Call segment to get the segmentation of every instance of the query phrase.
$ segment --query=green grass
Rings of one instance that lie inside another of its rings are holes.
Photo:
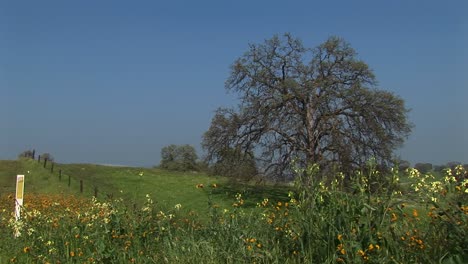
[[[20,162],[16,161],[4,160],[0,160],[0,193],[8,192],[12,191],[15,185],[16,181],[16,176],[19,171],[23,171],[22,167]]]
[[[0,161],[0,183],[2,187],[2,192],[14,193],[17,174],[25,174],[25,193],[66,194],[92,198],[97,187],[97,198],[103,200],[110,198],[123,198],[127,204],[139,206],[146,200],[146,195],[150,196],[158,206],[164,209],[171,209],[177,204],[181,204],[184,211],[195,211],[202,219],[206,219],[210,207],[209,202],[222,208],[231,208],[237,193],[241,193],[246,200],[245,208],[254,208],[256,204],[266,198],[281,201],[287,201],[288,187],[268,184],[260,185],[234,183],[225,178],[210,176],[203,173],[191,172],[177,172],[167,171],[155,168],[119,167],[90,164],[54,164],[54,173],[51,173],[50,164],[43,168],[43,164],[30,159],[20,159],[13,161]],[[80,181],[83,181],[83,193],[80,192]],[[59,181],[59,170],[62,170],[62,177]],[[196,188],[198,184],[203,184],[204,188]],[[70,186],[67,185],[70,176]],[[213,188],[214,183],[217,187]]]
[[[25,175],[25,192],[40,193],[66,193],[71,194],[76,192],[67,187],[67,183],[63,181],[62,182],[58,181],[58,175],[52,174],[48,168],[44,168],[36,161],[28,159],[22,159],[14,161],[4,160],[0,161],[0,177],[1,193],[12,193],[14,194],[16,186],[16,179],[17,175]]]
[[[368,174],[356,174],[347,185],[340,174],[336,174],[333,181],[326,183],[331,175],[322,175],[317,165],[303,173],[299,172],[294,186],[235,184],[226,179],[193,173],[177,173],[154,169],[113,167],[85,164],[58,164],[54,173],[35,161],[23,159],[18,161],[3,161],[0,165],[4,193],[14,193],[15,174],[26,174],[25,191],[31,201],[25,201],[22,221],[14,222],[11,211],[12,199],[2,195],[0,206],[0,263],[11,261],[22,263],[264,263],[468,263],[468,238],[467,171],[461,170],[455,173],[460,180],[437,181],[431,176],[412,171],[406,175],[389,174],[384,176],[371,168]],[[94,187],[99,189],[98,200],[82,200],[92,196]],[[17,229],[23,234],[16,238],[11,235]],[[85,184],[83,194],[79,190],[80,180]],[[57,169],[62,169],[62,180],[58,179]],[[182,203],[182,211],[173,207]],[[202,183],[205,188],[195,188]],[[68,175],[72,183],[68,187]],[[217,188],[209,187],[216,182]],[[149,194],[154,203],[145,196]]]

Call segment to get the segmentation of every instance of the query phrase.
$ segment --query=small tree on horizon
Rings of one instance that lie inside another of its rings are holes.
[[[162,148],[161,151],[161,161],[159,167],[164,169],[178,171],[194,171],[198,170],[197,161],[198,157],[195,148],[192,146],[187,144],[185,145],[178,145],[172,144]]]
[[[26,150],[22,152],[18,155],[18,158],[34,158],[34,156],[35,150]]]
[[[50,153],[44,153],[40,155],[42,160],[46,159],[51,162],[54,162],[55,159],[54,158]]]

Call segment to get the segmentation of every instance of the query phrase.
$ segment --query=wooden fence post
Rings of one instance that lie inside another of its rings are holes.
[[[68,176],[68,187],[70,187],[71,182],[71,178],[69,174]]]
[[[35,157],[35,149],[33,149],[32,153],[32,157],[31,157],[34,161]]]
[[[54,167],[54,162],[52,162],[51,165],[51,173],[53,173]]]
[[[59,169],[59,181],[61,181],[62,175],[62,171],[63,170]]]
[[[80,180],[80,193],[83,193],[83,180]]]
[[[97,198],[98,194],[98,188],[99,187],[95,186],[94,191],[94,197]]]
[[[44,163],[43,167],[46,168],[47,160],[49,159],[45,158],[44,161]]]
[[[38,163],[40,163],[41,159],[41,155],[38,155]]]

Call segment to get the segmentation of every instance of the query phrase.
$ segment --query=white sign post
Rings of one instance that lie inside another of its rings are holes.
[[[15,202],[16,200],[15,209],[15,218],[17,222],[20,219],[21,215],[21,208],[23,205],[24,184],[24,175],[17,175],[16,189],[16,193]]]

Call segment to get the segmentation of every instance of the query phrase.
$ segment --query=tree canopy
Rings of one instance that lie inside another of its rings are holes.
[[[219,159],[215,162],[211,168],[210,172],[213,174],[228,177],[234,180],[242,180],[247,181],[258,175],[256,163],[252,152],[245,152],[240,149],[227,148],[219,150]]]
[[[230,75],[225,83],[225,87],[229,92],[238,93],[240,103],[237,108],[220,108],[216,110],[209,129],[204,135],[203,146],[207,154],[207,160],[213,163],[223,158],[223,152],[227,149],[242,149],[245,153],[254,152],[260,166],[266,175],[285,176],[294,160],[296,165],[303,166],[318,164],[323,168],[334,167],[346,172],[361,166],[371,157],[381,164],[388,164],[392,158],[394,149],[400,146],[412,130],[407,118],[407,109],[402,98],[390,92],[377,89],[375,76],[367,64],[358,58],[356,53],[347,42],[338,37],[331,37],[316,48],[305,48],[300,40],[289,34],[283,36],[276,36],[259,44],[250,44],[247,52],[233,63]]]
[[[47,159],[47,160],[52,162],[56,159],[49,153],[44,153],[40,155],[42,160]]]
[[[34,159],[35,154],[35,150],[26,150],[22,152],[18,155],[18,158],[32,158]]]
[[[198,157],[196,151],[194,147],[190,145],[177,145],[171,144],[171,145],[163,147],[161,151],[161,158],[160,167],[166,169],[170,170],[183,171],[192,171],[197,170],[197,161]]]

